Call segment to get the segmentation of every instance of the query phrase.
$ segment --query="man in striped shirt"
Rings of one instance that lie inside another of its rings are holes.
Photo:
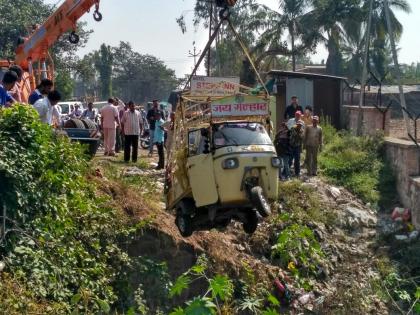
[[[137,162],[138,154],[138,148],[139,138],[140,132],[142,128],[142,117],[140,112],[135,109],[135,105],[131,100],[128,104],[129,110],[125,111],[122,117],[121,122],[125,140],[124,145],[124,161],[129,163],[130,159],[130,152],[132,156],[132,162]]]

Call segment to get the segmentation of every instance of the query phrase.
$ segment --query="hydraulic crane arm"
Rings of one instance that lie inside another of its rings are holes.
[[[74,31],[70,34],[69,41],[76,44],[80,39],[75,32],[76,28],[76,24],[79,19],[95,5],[94,18],[97,21],[102,20],[102,16],[99,12],[99,6],[100,0],[65,0],[59,8],[39,27],[27,38],[18,47],[16,51],[16,58],[15,63],[21,66],[25,69],[29,69],[29,63],[44,60],[48,57],[48,50],[58,39],[61,35],[70,30]]]

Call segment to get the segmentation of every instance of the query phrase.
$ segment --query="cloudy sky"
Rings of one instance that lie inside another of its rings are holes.
[[[88,22],[88,27],[94,30],[87,46],[80,51],[81,55],[97,48],[104,42],[110,45],[117,45],[121,41],[127,41],[131,43],[135,50],[145,54],[151,54],[161,59],[170,67],[176,70],[177,76],[182,76],[191,71],[193,64],[193,59],[187,56],[192,47],[195,40],[198,50],[204,47],[208,36],[208,32],[201,29],[195,30],[191,22],[193,15],[194,0],[101,0],[101,11],[104,17],[103,21],[99,23],[95,22],[90,14],[85,15],[82,20]],[[400,62],[409,63],[420,60],[420,37],[417,33],[420,17],[420,0],[408,0],[412,8],[412,13],[408,15],[398,12],[398,17],[403,24],[405,31],[400,42]],[[183,35],[175,20],[183,13],[189,22],[188,32]],[[318,53],[312,57],[315,62],[319,62],[327,57],[324,47],[318,47]],[[278,0],[258,0],[273,8],[278,8]],[[59,4],[64,0],[43,0],[48,3]]]

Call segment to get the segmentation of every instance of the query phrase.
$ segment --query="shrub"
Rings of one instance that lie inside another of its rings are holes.
[[[114,210],[106,207],[104,201],[95,196],[94,187],[87,179],[88,164],[80,145],[73,144],[66,138],[55,135],[50,127],[39,122],[36,111],[26,105],[15,105],[13,108],[0,110],[0,183],[1,187],[0,204],[5,204],[7,211],[7,234],[0,250],[0,256],[7,264],[7,271],[13,274],[16,281],[24,283],[27,290],[31,291],[36,298],[48,300],[63,306],[65,311],[108,312],[111,304],[117,300],[117,293],[113,287],[120,275],[130,268],[130,260],[127,255],[118,245],[118,241],[121,236],[127,234]],[[26,310],[17,308],[15,312],[23,312]]]
[[[328,130],[323,152],[320,156],[320,167],[324,175],[335,184],[344,186],[364,201],[377,205],[383,206],[390,201],[389,196],[395,196],[395,182],[393,174],[384,157],[384,145],[383,136],[379,134],[372,136],[357,137],[347,132],[334,132],[332,126],[323,126],[324,130]]]

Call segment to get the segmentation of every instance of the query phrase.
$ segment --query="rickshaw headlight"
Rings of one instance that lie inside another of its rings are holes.
[[[234,169],[239,167],[239,163],[238,159],[234,158],[229,158],[231,159],[227,159],[222,162],[222,168],[225,169]]]
[[[277,157],[273,157],[272,160],[272,166],[276,168],[280,168],[281,164],[281,162],[279,158]]]

